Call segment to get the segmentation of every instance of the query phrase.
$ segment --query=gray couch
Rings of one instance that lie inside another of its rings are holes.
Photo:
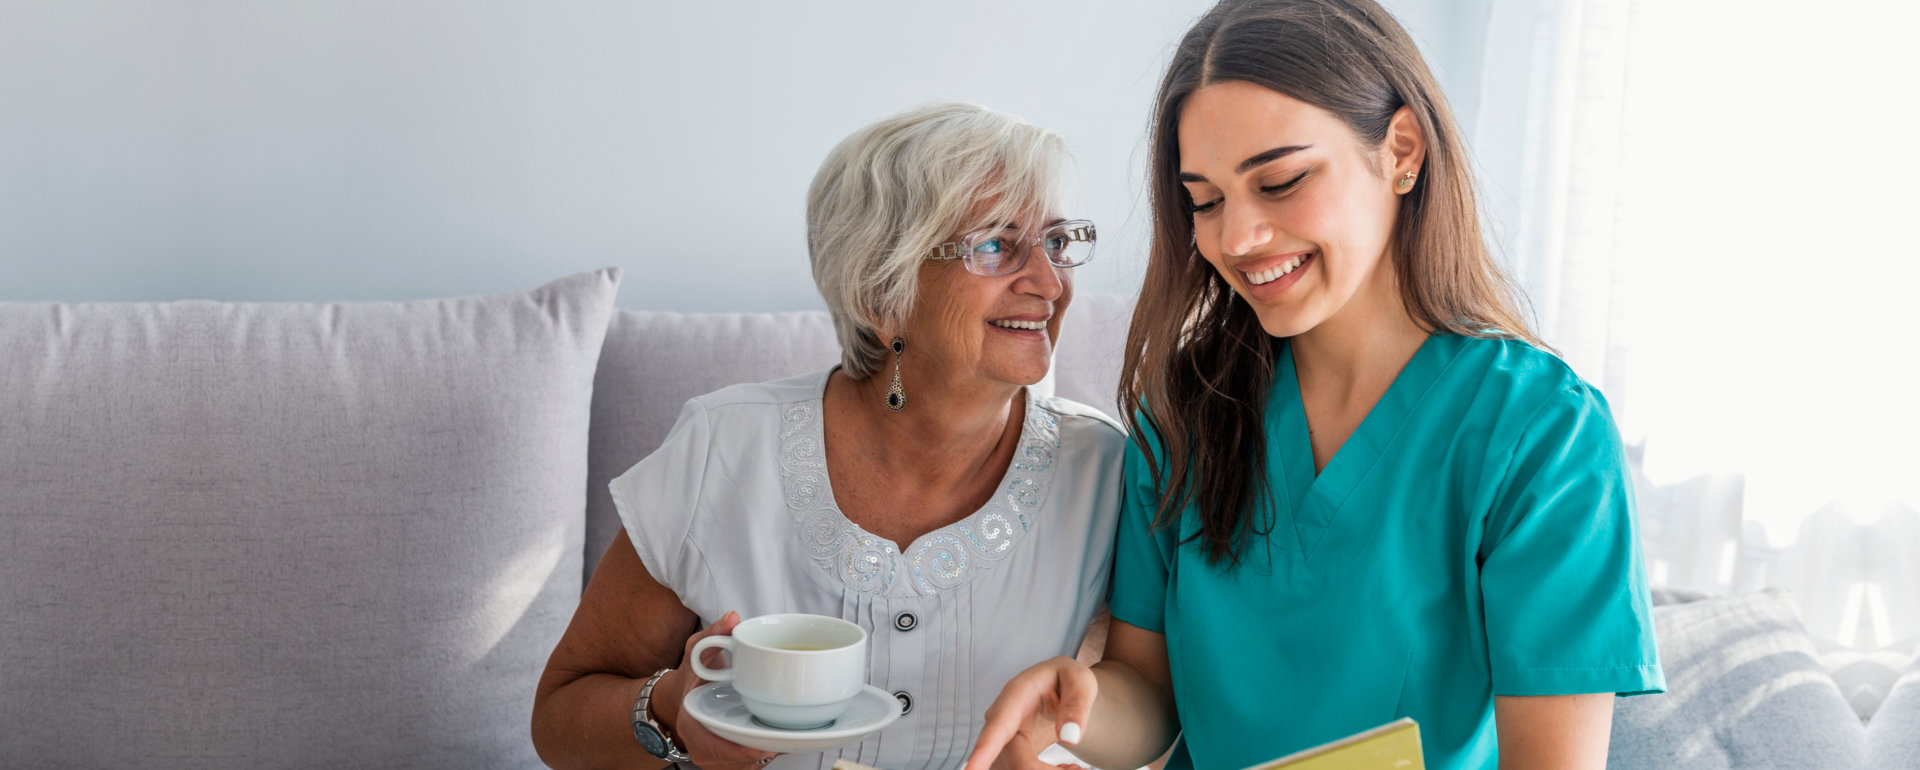
[[[345,304],[0,304],[0,768],[403,767],[539,767],[527,737],[534,681],[618,523],[603,485],[657,444],[684,399],[726,385],[826,367],[838,356],[824,313],[696,315],[616,311],[617,271],[599,271],[525,292],[437,301]],[[1613,746],[1619,767],[1837,767],[1865,755],[1868,736],[1823,668],[1795,651],[1797,623],[1766,595],[1684,602],[1658,610],[1675,695],[1622,700]],[[1063,395],[1109,409],[1130,306],[1122,297],[1084,295],[1071,306],[1049,387]],[[1920,673],[1889,695],[1872,732],[1891,752],[1910,751],[1920,725]],[[1754,668],[1754,659],[1782,663],[1781,673]]]

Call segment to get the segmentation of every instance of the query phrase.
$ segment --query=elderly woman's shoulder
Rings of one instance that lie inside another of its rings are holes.
[[[1117,455],[1124,450],[1126,435],[1124,427],[1116,420],[1098,408],[1058,396],[1035,399],[1034,403],[1057,420],[1063,448],[1069,450],[1109,452]]]
[[[797,401],[820,400],[830,370],[821,370],[770,380],[729,385],[697,397],[706,406],[710,408],[733,404],[783,404]]]
[[[750,411],[754,408],[785,408],[805,403],[817,404],[820,400],[829,371],[823,370],[778,379],[730,385],[692,398],[687,402],[689,407],[696,407],[712,415],[734,411]],[[747,407],[747,410],[733,409],[733,407]]]

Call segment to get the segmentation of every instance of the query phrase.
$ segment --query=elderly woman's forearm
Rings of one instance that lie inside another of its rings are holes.
[[[630,708],[644,682],[620,675],[600,673],[580,675],[543,692],[536,700],[532,724],[532,736],[536,751],[543,762],[556,770],[599,768],[653,768],[667,765],[646,752],[634,738]]]

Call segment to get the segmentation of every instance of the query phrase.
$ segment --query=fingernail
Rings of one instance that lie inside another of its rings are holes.
[[[1061,727],[1059,731],[1059,737],[1062,742],[1068,744],[1078,744],[1082,737],[1082,727],[1076,723],[1068,722]]]

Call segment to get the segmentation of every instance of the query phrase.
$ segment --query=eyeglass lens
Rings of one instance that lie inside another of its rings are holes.
[[[1016,271],[1023,267],[1031,246],[1040,246],[1054,266],[1069,267],[1085,263],[1090,256],[1095,242],[1089,228],[1054,227],[1044,231],[1038,239],[1027,241],[1023,235],[1003,232],[982,232],[968,238],[971,248],[968,254],[970,266],[977,272],[986,275],[999,275]],[[1031,244],[1026,248],[1021,247],[1022,243]]]

